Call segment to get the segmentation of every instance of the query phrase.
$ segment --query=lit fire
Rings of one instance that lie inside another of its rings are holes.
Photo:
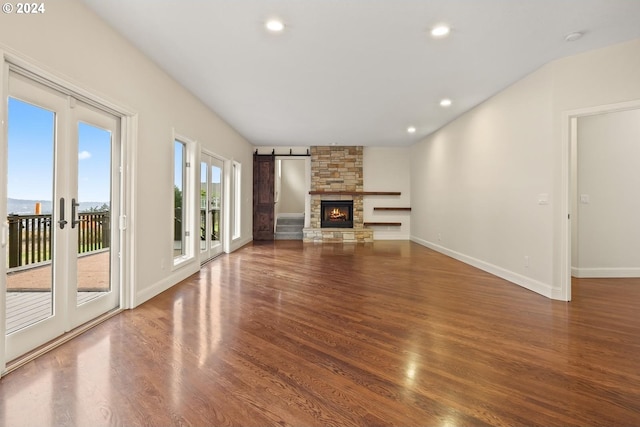
[[[329,218],[332,221],[345,221],[347,220],[346,215],[344,212],[340,211],[341,210],[337,208],[333,208],[330,213]]]

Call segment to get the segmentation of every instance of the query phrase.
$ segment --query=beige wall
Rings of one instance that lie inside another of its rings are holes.
[[[365,222],[401,222],[402,226],[374,226],[374,240],[406,240],[410,239],[411,221],[410,212],[402,211],[374,211],[373,207],[411,207],[410,180],[410,159],[411,151],[410,147],[365,147],[363,153],[363,167],[364,191],[379,191],[400,192],[401,196],[370,196],[364,197],[363,204],[364,218]]]
[[[36,16],[0,15],[0,48],[5,54],[14,55],[67,81],[138,114],[139,119],[135,163],[130,165],[135,184],[135,222],[130,224],[135,240],[134,266],[135,274],[133,281],[135,302],[139,303],[151,297],[199,269],[197,259],[176,270],[172,270],[172,175],[173,131],[198,142],[200,147],[227,159],[241,162],[243,175],[242,192],[243,197],[242,237],[232,244],[232,249],[251,239],[252,149],[249,143],[200,102],[99,19],[80,2],[73,0],[58,0],[47,3],[46,14]]]
[[[412,147],[411,162],[412,240],[431,247],[549,297],[560,298],[563,266],[562,250],[563,232],[567,216],[563,209],[564,162],[568,159],[563,138],[563,113],[569,110],[640,99],[640,39],[562,59],[549,64],[516,83]]]

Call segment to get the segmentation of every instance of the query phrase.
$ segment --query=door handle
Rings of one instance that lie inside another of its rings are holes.
[[[60,204],[59,202],[60,212],[60,219],[58,222],[59,226],[60,224],[60,229],[64,229],[65,225],[69,222],[64,219],[65,217],[65,202],[64,198],[60,198]]]
[[[77,218],[77,208],[80,204],[76,202],[76,198],[72,198],[71,209],[72,209],[71,218],[71,228],[75,228],[76,225],[80,223],[80,222]]]

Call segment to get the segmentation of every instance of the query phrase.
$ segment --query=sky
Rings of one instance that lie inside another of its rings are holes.
[[[174,143],[174,185],[180,189],[181,189],[182,185],[182,165],[184,153],[184,145],[180,142],[176,140]],[[218,167],[212,167],[211,172],[211,179],[212,183],[221,183],[221,169]],[[200,169],[200,183],[207,183],[207,178],[206,174],[207,170],[201,166]]]
[[[51,201],[53,190],[55,113],[13,98],[9,98],[8,117],[9,121],[8,132],[8,197],[15,199]],[[77,153],[65,163],[61,162],[59,168],[61,172],[78,167],[78,187],[77,192],[73,190],[67,192],[78,196],[78,202],[97,202],[110,203],[110,166],[111,132],[82,122],[78,122],[78,144]],[[65,143],[69,141],[59,141],[59,149]]]
[[[55,113],[40,107],[10,97],[8,115],[9,120],[8,133],[9,146],[8,151],[8,197],[14,199],[51,201],[53,192]],[[77,194],[79,202],[91,202],[110,203],[110,164],[111,132],[86,123],[78,122],[78,142],[77,155],[60,164],[59,169],[65,171],[70,168],[78,167],[78,191],[67,191],[68,194]],[[175,171],[174,182],[180,189],[182,179],[180,166],[183,160],[182,144],[175,143]],[[221,168],[213,167],[211,171],[212,182],[220,182]],[[206,176],[201,171],[201,182],[206,182]],[[58,147],[65,143],[60,141]]]
[[[211,171],[211,182],[214,183],[220,183],[221,181],[221,171],[220,167],[212,166]],[[201,173],[200,175],[201,183],[206,183],[207,178],[206,176],[207,168],[203,168],[202,165],[207,163],[202,162],[200,171]]]

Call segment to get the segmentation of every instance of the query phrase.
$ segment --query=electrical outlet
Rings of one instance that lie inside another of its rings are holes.
[[[441,233],[438,233],[438,240],[439,242],[442,241],[442,237]]]
[[[524,256],[524,267],[527,268],[529,267],[529,256]]]

